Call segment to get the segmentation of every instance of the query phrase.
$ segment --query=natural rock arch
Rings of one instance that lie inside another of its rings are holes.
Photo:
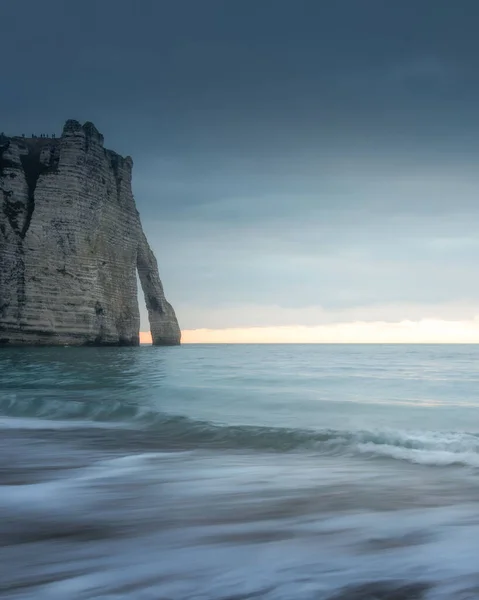
[[[140,323],[137,293],[137,271],[144,292],[154,346],[180,344],[180,331],[173,308],[165,299],[156,260],[144,234],[131,190],[132,160],[103,147],[103,137],[93,124],[66,121],[61,138],[0,137],[0,345],[24,344],[129,345],[138,345]]]

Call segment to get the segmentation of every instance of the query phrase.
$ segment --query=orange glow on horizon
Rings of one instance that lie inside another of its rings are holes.
[[[150,344],[152,343],[152,339],[150,331],[145,331],[147,332],[140,332],[140,344]]]
[[[426,319],[415,321],[406,320],[399,322],[353,322],[325,324],[312,327],[300,326],[291,326],[182,330],[182,343],[187,344],[229,343],[233,344],[250,343],[254,344],[269,343],[407,343],[479,343],[479,315],[473,319],[465,321]],[[140,343],[151,344],[151,332],[140,332]]]

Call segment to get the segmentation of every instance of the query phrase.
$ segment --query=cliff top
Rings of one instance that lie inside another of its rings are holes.
[[[92,122],[88,121],[82,125],[78,120],[70,119],[65,122],[61,136],[57,137],[55,133],[51,134],[41,133],[39,136],[33,133],[29,136],[24,134],[11,136],[7,135],[2,131],[0,133],[0,146],[8,142],[13,141],[18,144],[24,143],[30,151],[41,150],[42,147],[48,145],[55,145],[67,137],[79,135],[90,141],[94,141],[103,147],[104,141],[104,137]],[[124,157],[112,150],[104,149],[111,156],[117,156],[132,163],[131,156]]]

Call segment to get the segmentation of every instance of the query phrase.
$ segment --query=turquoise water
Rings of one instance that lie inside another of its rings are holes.
[[[387,598],[393,589],[397,598],[479,598],[479,503],[479,347],[473,346],[287,345],[193,346],[174,348],[92,348],[2,349],[0,356],[0,596],[8,598],[172,598],[272,599]]]

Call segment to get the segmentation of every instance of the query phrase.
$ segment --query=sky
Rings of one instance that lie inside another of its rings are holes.
[[[479,215],[479,4],[476,0],[403,0],[394,3],[381,0],[133,0],[26,0],[0,3],[0,37],[4,51],[1,72],[0,127],[5,133],[60,132],[64,119],[92,120],[105,137],[106,146],[134,159],[133,188],[146,233],[157,257],[167,297],[174,306],[187,341],[479,341],[478,219]],[[142,300],[142,331],[149,328]]]

